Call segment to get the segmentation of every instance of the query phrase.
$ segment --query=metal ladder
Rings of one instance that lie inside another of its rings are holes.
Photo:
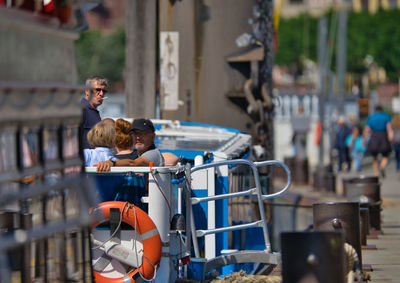
[[[259,162],[253,162],[244,159],[230,160],[222,161],[201,165],[191,168],[186,169],[186,177],[190,181],[190,174],[200,170],[227,165],[246,165],[250,167],[255,181],[255,188],[239,192],[230,193],[219,195],[203,197],[190,197],[190,203],[185,203],[190,206],[190,215],[187,213],[186,217],[190,216],[190,226],[195,256],[200,258],[200,254],[197,237],[202,237],[211,234],[247,229],[257,227],[262,227],[265,245],[265,250],[261,251],[250,250],[246,251],[239,251],[225,255],[222,255],[210,260],[206,261],[204,270],[204,274],[212,270],[229,264],[251,262],[260,262],[275,265],[279,264],[280,260],[280,254],[271,252],[271,248],[263,201],[269,199],[275,198],[283,194],[289,187],[291,183],[291,174],[289,168],[282,162],[275,160],[270,160]],[[251,195],[256,195],[257,197],[260,215],[260,220],[244,224],[236,225],[213,229],[201,230],[196,230],[196,227],[193,214],[193,205],[198,203],[218,200]],[[275,193],[263,195],[259,178],[258,167],[276,165],[282,167],[285,171],[287,175],[287,182],[283,189]],[[188,182],[189,192],[190,194],[190,182]]]

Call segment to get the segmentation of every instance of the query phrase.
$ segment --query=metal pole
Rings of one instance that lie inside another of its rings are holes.
[[[126,76],[125,80],[126,108],[126,113],[127,117],[146,117],[151,118],[155,116],[155,104],[156,92],[155,88],[156,82],[156,34],[156,0],[149,0],[145,1],[139,0],[126,0],[126,21],[125,25],[126,29]]]
[[[321,125],[321,139],[319,151],[319,163],[323,165],[324,149],[324,137],[325,121],[324,117],[325,113],[324,109],[326,97],[326,91],[327,59],[327,51],[326,53],[327,47],[327,21],[326,17],[319,18],[318,27],[318,62],[320,75],[319,86],[319,118]]]

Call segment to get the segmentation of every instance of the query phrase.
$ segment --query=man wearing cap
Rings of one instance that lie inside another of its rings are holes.
[[[164,166],[164,159],[159,149],[156,148],[154,144],[155,138],[155,129],[153,124],[150,120],[146,119],[135,119],[132,124],[132,127],[131,131],[136,150],[137,150],[139,156],[136,160],[128,159],[124,159],[118,160],[113,158],[107,161],[97,163],[92,166],[97,167],[97,172],[105,172],[109,171],[110,167],[115,166],[149,166],[150,162],[154,163],[154,166]]]
[[[81,103],[83,111],[82,121],[83,133],[83,149],[88,149],[92,148],[89,143],[87,138],[87,134],[94,125],[101,121],[101,118],[97,107],[101,105],[103,101],[104,97],[107,93],[108,83],[106,79],[102,77],[98,76],[91,76],[86,81],[86,85],[85,96],[81,99]]]

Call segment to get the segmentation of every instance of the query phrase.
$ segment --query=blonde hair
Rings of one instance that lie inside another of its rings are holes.
[[[131,134],[128,132],[132,129],[132,124],[129,122],[123,119],[117,119],[115,123],[116,135],[116,147],[119,149],[123,150],[128,149],[132,149],[133,145],[133,140]]]
[[[394,116],[392,121],[392,125],[394,129],[400,129],[400,115],[398,114]]]
[[[87,137],[89,142],[92,147],[103,147],[112,148],[115,146],[116,138],[116,134],[115,127],[110,123],[105,121],[101,121],[98,123],[88,132]]]

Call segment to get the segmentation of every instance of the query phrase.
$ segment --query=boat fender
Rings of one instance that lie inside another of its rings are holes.
[[[120,283],[129,282],[133,283],[139,276],[148,281],[154,280],[157,266],[160,264],[161,259],[162,245],[159,233],[154,223],[146,213],[133,205],[126,202],[116,201],[110,201],[106,202],[100,203],[98,207],[91,209],[90,214],[101,212],[104,218],[104,221],[95,221],[91,227],[91,231],[102,222],[106,222],[110,220],[110,208],[118,208],[121,212],[121,221],[126,223],[133,227],[140,236],[143,244],[143,257],[141,266],[134,269],[120,278],[111,278],[103,276],[101,272],[94,270],[93,272],[96,283]]]

